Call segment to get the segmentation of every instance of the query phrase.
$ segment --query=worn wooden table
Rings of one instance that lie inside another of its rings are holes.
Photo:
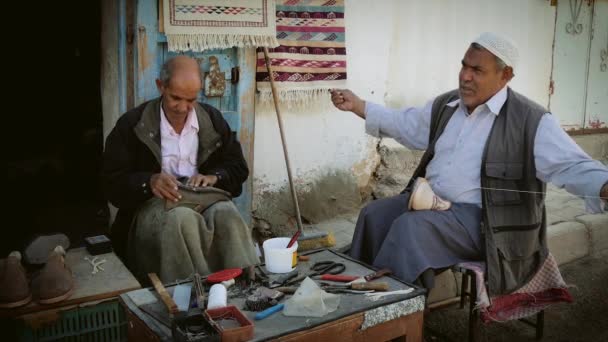
[[[377,281],[389,282],[390,291],[413,288],[410,293],[390,296],[374,301],[360,294],[341,294],[339,309],[320,318],[306,317],[289,317],[281,313],[277,313],[263,320],[255,321],[253,312],[243,310],[245,295],[234,285],[229,292],[229,303],[238,307],[255,325],[253,341],[277,340],[282,341],[385,341],[397,339],[404,341],[420,341],[422,337],[424,302],[424,290],[391,277],[383,277]],[[157,341],[172,341],[169,326],[139,309],[130,298],[128,292],[120,296],[121,303],[127,308],[128,329],[129,339],[143,339]],[[316,261],[331,260],[344,263],[346,267],[344,274],[365,275],[374,272],[372,268],[341,254],[328,250],[321,250],[306,254],[311,257],[309,262],[301,262],[298,266],[301,275]],[[159,300],[159,311],[166,311]],[[168,285],[167,289],[171,294],[173,287]]]
[[[74,293],[67,299],[56,303],[41,305],[33,301],[25,306],[14,309],[0,309],[0,318],[10,318],[22,320],[31,328],[35,329],[43,326],[47,326],[61,319],[61,312],[84,306],[91,306],[104,301],[112,300],[116,301],[119,294],[141,288],[139,283],[114,253],[99,254],[98,258],[107,260],[102,264],[103,270],[92,275],[92,265],[85,258],[94,258],[83,248],[76,248],[67,251],[65,262],[72,269],[75,285]]]

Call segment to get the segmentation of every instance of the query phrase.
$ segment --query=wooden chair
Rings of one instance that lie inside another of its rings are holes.
[[[475,310],[475,304],[477,301],[477,290],[476,273],[472,270],[461,264],[458,264],[452,267],[452,272],[458,272],[462,274],[460,305],[461,310],[465,307],[465,303],[467,296],[469,300],[468,337],[468,341],[473,342],[479,341],[480,329],[480,324],[481,322],[479,310]],[[539,340],[543,338],[544,320],[544,310],[543,310],[536,314],[536,320],[534,321],[525,318],[519,319],[521,321],[535,328],[536,332],[536,339]]]

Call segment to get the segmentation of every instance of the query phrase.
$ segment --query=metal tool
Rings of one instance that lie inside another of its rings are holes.
[[[199,308],[204,309],[205,307],[205,292],[201,275],[197,273],[195,273],[193,279],[196,297],[195,297],[197,305]]]
[[[161,299],[167,308],[169,312],[171,319],[174,314],[178,312],[177,306],[169,294],[156,274],[157,273],[148,273],[148,276],[152,284],[161,298]]]
[[[272,288],[278,287],[293,282],[289,280],[296,277],[297,277],[299,273],[297,269],[294,269],[294,270],[286,274],[280,276],[275,280],[271,282],[269,287]]]
[[[372,273],[367,275],[363,277],[358,278],[348,283],[348,284],[355,283],[366,282],[374,280],[383,277],[383,276],[391,274],[392,272],[389,268],[385,268]]]
[[[368,282],[345,284],[333,284],[322,282],[320,287],[327,292],[343,290],[370,291],[368,292],[375,291],[388,291],[389,287],[388,283],[382,282]]]
[[[312,277],[325,274],[331,274],[335,275],[344,272],[346,268],[344,264],[332,261],[319,261],[314,264],[310,269],[311,272],[305,274],[289,281],[286,282],[282,285],[287,285],[297,283],[301,281],[307,277]]]
[[[324,281],[347,282],[365,282],[380,278],[393,272],[389,269],[385,268],[374,272],[364,276],[344,275],[338,275],[326,274],[322,275],[319,279]]]

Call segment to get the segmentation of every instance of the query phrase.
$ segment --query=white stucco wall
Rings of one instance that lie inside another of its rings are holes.
[[[546,0],[462,0],[456,1],[434,0],[380,0],[376,1],[346,0],[346,27],[348,75],[347,87],[367,100],[395,107],[420,105],[442,92],[456,87],[461,59],[470,41],[483,31],[490,30],[509,35],[517,42],[520,48],[521,62],[511,86],[544,105],[548,104],[548,91],[551,63],[555,10]],[[364,134],[364,121],[354,115],[329,108],[308,113],[282,112],[294,176],[299,184],[305,184],[334,170],[353,172],[360,186],[366,183],[377,162],[376,141]],[[276,117],[273,110],[256,110],[254,181],[254,208],[261,204],[256,202],[258,193],[276,191],[287,184],[287,177]]]

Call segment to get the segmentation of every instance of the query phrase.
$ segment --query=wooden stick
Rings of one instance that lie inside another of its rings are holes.
[[[274,104],[278,122],[281,139],[285,160],[291,192],[293,202],[295,207],[296,213],[296,219],[298,231],[302,232],[303,228],[297,196],[295,187],[293,182],[290,163],[284,133],[282,118],[280,113],[278,96],[274,81],[274,77],[269,56],[268,55],[268,48],[264,46],[263,50],[266,64],[269,75]]]
[[[166,290],[162,283],[159,279],[155,273],[148,273],[148,276],[157,292],[166,306],[170,314],[174,314],[178,312],[178,308],[173,300]]]

